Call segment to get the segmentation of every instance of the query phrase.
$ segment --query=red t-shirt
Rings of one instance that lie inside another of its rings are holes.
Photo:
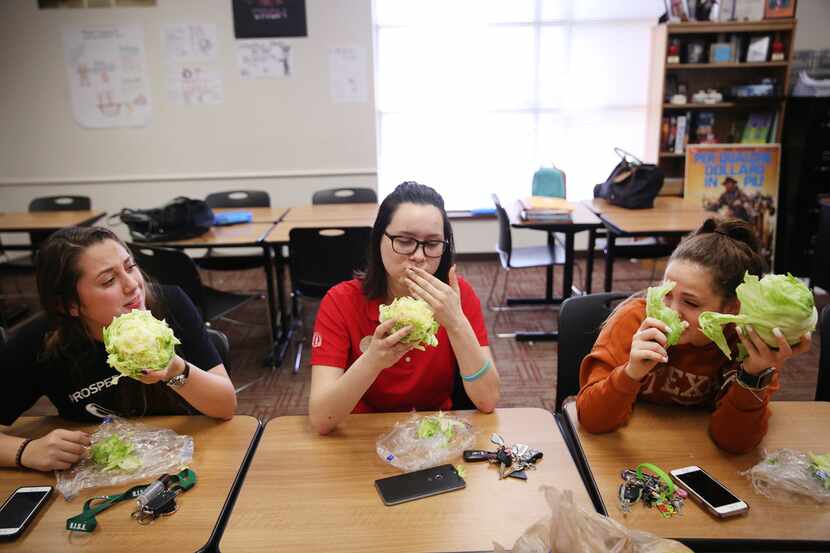
[[[451,396],[455,374],[459,368],[445,328],[440,327],[437,335],[438,347],[425,346],[425,352],[413,348],[395,364],[382,371],[352,411],[354,413],[420,410],[447,410],[452,408]],[[354,279],[331,288],[322,301],[317,315],[312,343],[311,364],[348,369],[362,353],[360,347],[361,339],[372,336],[379,323],[379,306],[384,300],[369,299],[362,293],[362,280]],[[472,327],[481,346],[489,345],[479,299],[472,288],[463,278],[458,277],[462,309]]]

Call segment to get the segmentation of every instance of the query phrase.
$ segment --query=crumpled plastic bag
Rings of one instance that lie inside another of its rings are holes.
[[[830,504],[830,489],[826,489],[821,481],[815,476],[811,460],[807,454],[794,449],[784,448],[766,452],[763,460],[741,474],[751,479],[755,491],[771,499],[793,502],[797,502],[805,498],[809,498],[820,504]]]
[[[676,541],[662,538],[646,532],[629,529],[609,518],[593,511],[589,512],[574,504],[571,490],[561,491],[553,486],[541,486],[552,514],[531,526],[516,540],[511,553],[607,553],[692,553],[691,549]],[[494,543],[494,553],[507,553],[501,545]]]
[[[111,417],[104,420],[97,430],[91,436],[91,443],[95,444],[114,435],[133,444],[134,448],[133,453],[140,459],[140,465],[135,471],[126,471],[118,468],[105,471],[88,456],[66,470],[56,471],[57,481],[56,487],[68,502],[85,489],[103,486],[116,485],[137,480],[146,480],[167,473],[174,473],[190,463],[193,457],[194,445],[192,437],[178,434],[169,429],[156,428],[117,417]]]
[[[378,438],[376,442],[376,450],[381,459],[406,472],[414,471],[438,465],[461,456],[464,450],[472,448],[475,438],[475,431],[470,423],[460,418],[440,412],[436,415],[425,415],[421,416],[414,414],[405,422],[396,422],[392,430]],[[440,430],[443,428],[452,428],[449,433]],[[420,437],[419,427],[422,431]]]

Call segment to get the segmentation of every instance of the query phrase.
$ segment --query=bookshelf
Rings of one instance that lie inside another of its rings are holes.
[[[685,144],[677,142],[678,119],[683,118],[685,122],[685,143],[699,143],[707,135],[722,143],[741,142],[747,123],[764,126],[768,124],[767,142],[780,143],[783,124],[786,92],[789,88],[789,65],[792,57],[796,26],[795,18],[746,22],[693,22],[656,25],[652,31],[652,52],[647,121],[646,160],[658,164],[667,176],[662,194],[682,195],[685,159]],[[772,96],[738,97],[731,87],[760,84],[765,79],[774,79]],[[769,37],[765,61],[746,62],[749,43],[765,36]],[[732,60],[717,63],[710,62],[710,46],[715,43],[731,45]],[[722,100],[711,104],[691,99],[698,90],[715,89],[723,95]],[[671,104],[669,96],[679,85],[685,85],[687,104]],[[668,63],[668,46],[672,43],[680,45],[679,63]],[[772,44],[775,40],[784,44],[783,60],[771,60]],[[698,59],[689,60],[693,54],[691,45],[698,45]],[[675,133],[673,143],[668,144],[673,124]]]

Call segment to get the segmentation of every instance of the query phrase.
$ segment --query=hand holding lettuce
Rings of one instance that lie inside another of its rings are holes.
[[[655,287],[649,287],[647,291],[646,308],[646,315],[664,322],[671,329],[667,337],[667,348],[677,344],[682,333],[688,327],[688,323],[682,320],[679,313],[665,305],[663,299],[677,284],[672,281],[665,281],[662,285]]]
[[[763,341],[772,348],[778,347],[778,340],[772,330],[778,328],[790,345],[798,344],[804,336],[815,329],[818,316],[812,292],[799,280],[791,275],[779,275],[769,274],[760,279],[746,272],[744,282],[737,287],[736,292],[740,305],[740,312],[736,315],[723,314],[714,312],[704,312],[699,315],[700,330],[715,343],[730,360],[732,355],[723,332],[723,325],[734,323],[745,332],[750,325]]]
[[[129,313],[116,317],[111,324],[103,329],[103,339],[108,356],[107,363],[122,374],[113,378],[117,381],[125,375],[138,380],[142,369],[158,371],[166,369],[175,353],[174,346],[181,344],[165,321],[154,318],[150,311],[134,309]]]
[[[412,345],[416,349],[425,350],[424,345],[437,346],[438,342],[436,335],[439,326],[429,305],[423,300],[410,297],[396,298],[390,305],[379,305],[379,319],[381,323],[391,319],[396,321],[391,332],[393,333],[408,325],[411,329],[401,342]]]

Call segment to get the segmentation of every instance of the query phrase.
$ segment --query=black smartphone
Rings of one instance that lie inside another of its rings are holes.
[[[38,511],[46,502],[53,489],[51,486],[26,486],[17,488],[5,501],[0,509],[0,538],[15,538],[20,535],[35,516]]]
[[[458,473],[453,465],[447,464],[376,480],[375,485],[385,505],[394,505],[413,500],[440,494],[465,488],[466,484],[463,478]]]

